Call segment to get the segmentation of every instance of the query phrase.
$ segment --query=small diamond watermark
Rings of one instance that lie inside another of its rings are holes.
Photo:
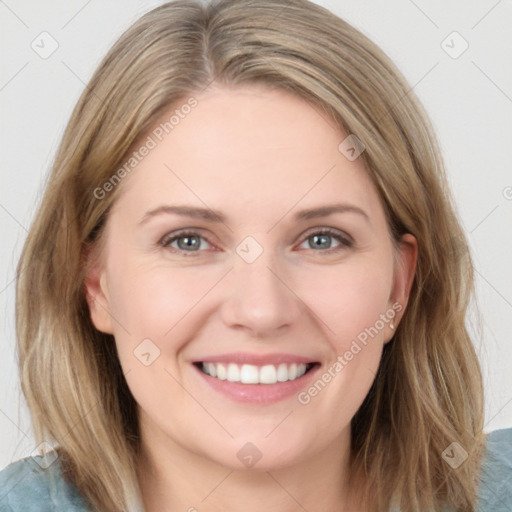
[[[456,469],[468,458],[468,454],[460,444],[456,442],[452,442],[442,453],[442,457],[452,468]]]
[[[262,457],[262,453],[252,442],[247,442],[237,453],[237,457],[245,466],[249,468],[254,466]]]
[[[45,31],[42,31],[31,43],[31,48],[43,59],[47,59],[58,49],[59,45],[56,39],[52,35]]]
[[[457,31],[452,31],[441,43],[441,48],[453,59],[457,59],[469,48],[469,44],[465,38]]]
[[[356,136],[356,135],[352,134],[347,137],[339,144],[338,149],[349,161],[353,161],[357,159],[364,151],[366,147],[362,141]]]
[[[160,350],[158,346],[150,339],[146,338],[137,346],[133,352],[135,357],[145,366],[150,366],[160,355]]]
[[[50,444],[45,441],[39,444],[30,454],[33,459],[42,469],[46,469],[52,465],[58,457],[57,453]]]
[[[257,242],[255,238],[251,236],[247,236],[236,248],[237,254],[249,264],[255,261],[263,252],[263,247]]]

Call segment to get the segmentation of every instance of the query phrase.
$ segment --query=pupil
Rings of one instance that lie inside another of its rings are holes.
[[[190,248],[197,249],[199,245],[199,238],[196,236],[184,236],[178,239],[178,246],[179,244],[180,249],[186,249]],[[184,243],[181,242],[184,241]]]
[[[310,237],[313,241],[313,245],[317,247],[324,248],[329,248],[330,246],[330,235],[326,235],[324,234],[322,235],[314,235]]]

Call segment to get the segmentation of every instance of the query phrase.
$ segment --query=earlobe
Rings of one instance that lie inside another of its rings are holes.
[[[109,305],[108,289],[106,283],[106,274],[101,263],[99,258],[94,249],[88,249],[86,257],[86,273],[84,281],[84,289],[90,313],[90,317],[92,322],[97,329],[108,334],[113,334],[113,328]]]

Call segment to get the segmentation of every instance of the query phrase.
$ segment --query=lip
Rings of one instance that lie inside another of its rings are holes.
[[[278,382],[275,384],[243,384],[239,382],[232,382],[225,380],[221,380],[206,374],[199,369],[198,361],[191,366],[197,374],[201,377],[202,382],[210,388],[229,399],[240,403],[265,405],[275,403],[292,397],[296,397],[299,392],[308,386],[319,370],[321,365],[317,363],[306,373],[302,376],[292,381]],[[217,358],[209,358],[200,361],[207,362],[234,362],[240,364],[257,364],[254,357],[247,359],[243,357],[239,359],[233,359],[233,354],[229,354],[230,359],[221,360]],[[311,363],[311,359],[303,358],[298,358],[292,355],[292,359],[279,359],[280,363],[287,362]],[[276,364],[275,353],[273,356],[257,357],[256,361],[263,361],[263,364]],[[282,354],[282,356],[290,357],[291,356]]]
[[[312,358],[286,353],[262,354],[257,354],[237,352],[208,356],[192,361],[194,363],[206,362],[207,363],[235,363],[241,365],[246,364],[250,364],[258,366],[262,366],[271,364],[278,365],[283,363],[290,364],[306,364],[317,363],[318,361]]]

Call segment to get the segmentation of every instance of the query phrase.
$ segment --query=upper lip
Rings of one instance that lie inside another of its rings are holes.
[[[193,363],[198,363],[202,362],[207,363],[233,363],[241,365],[246,364],[250,364],[258,366],[262,366],[272,364],[276,365],[284,363],[289,364],[297,363],[298,364],[309,364],[317,362],[316,360],[311,358],[287,353],[259,354],[254,354],[242,352],[238,352],[234,353],[227,353],[209,356],[194,360]]]

